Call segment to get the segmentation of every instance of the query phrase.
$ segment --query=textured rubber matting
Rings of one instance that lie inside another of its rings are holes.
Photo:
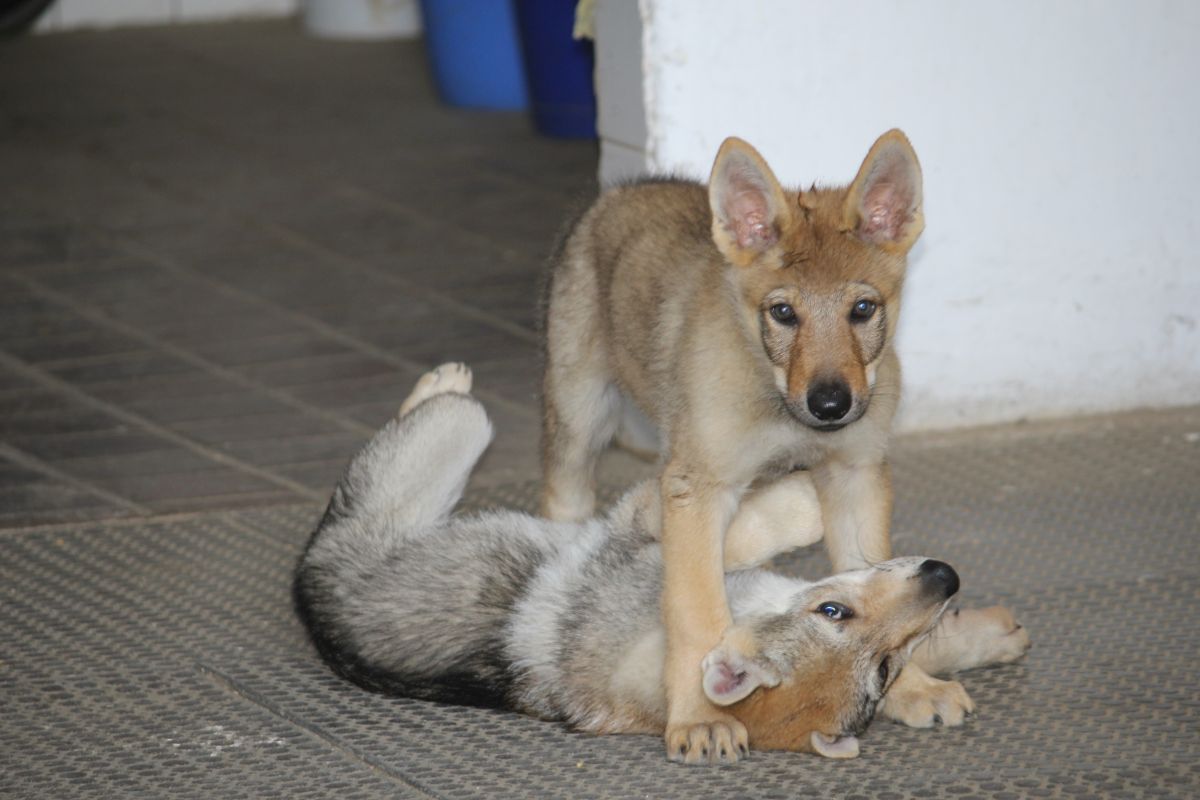
[[[319,509],[296,506],[0,533],[0,797],[222,797],[799,797],[850,798],[1196,797],[1200,792],[1200,693],[1196,681],[1200,636],[1200,411],[912,439],[897,447],[896,551],[939,556],[960,568],[966,604],[1010,603],[1031,631],[1035,647],[1024,662],[963,675],[980,713],[961,728],[920,732],[877,721],[863,739],[860,759],[838,763],[798,754],[757,753],[742,765],[692,769],[666,763],[656,737],[589,737],[522,716],[378,697],[339,682],[319,664],[289,610],[289,573]],[[529,504],[536,488],[529,484],[473,498],[479,503]],[[823,555],[792,556],[785,566],[816,575],[823,571]]]

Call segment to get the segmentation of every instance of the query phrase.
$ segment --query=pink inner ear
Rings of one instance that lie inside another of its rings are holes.
[[[719,697],[727,696],[733,693],[745,682],[747,675],[746,671],[736,672],[726,663],[718,664],[719,676],[716,680],[711,682],[710,686],[711,692]]]
[[[762,249],[774,243],[777,238],[771,213],[767,187],[763,178],[750,163],[731,163],[725,171],[724,190],[720,206],[724,224],[735,235],[739,248]]]
[[[760,247],[773,241],[774,233],[768,223],[765,198],[760,193],[753,190],[744,190],[731,199],[732,217],[739,246],[744,247]]]
[[[881,182],[871,187],[863,199],[860,233],[873,241],[894,241],[900,238],[904,223],[908,221],[911,202],[911,197],[907,197],[896,187],[889,183]]]
[[[876,244],[892,243],[902,241],[909,232],[905,229],[916,217],[920,191],[919,174],[902,153],[893,148],[884,150],[875,160],[862,187],[858,203],[859,220],[857,229],[860,236],[867,241]]]

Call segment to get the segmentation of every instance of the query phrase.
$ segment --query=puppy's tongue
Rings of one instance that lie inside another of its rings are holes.
[[[815,752],[825,757],[840,759],[853,758],[859,756],[859,742],[855,736],[840,736],[829,737],[819,732],[814,731],[811,735],[811,743]]]

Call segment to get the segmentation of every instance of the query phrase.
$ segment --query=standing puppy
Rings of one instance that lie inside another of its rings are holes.
[[[668,723],[665,737],[669,758],[692,762],[716,740],[746,741],[743,724],[707,701],[701,687],[701,661],[716,645],[741,654],[751,639],[732,622],[723,580],[725,532],[745,495],[785,476],[783,488],[817,493],[828,551],[837,572],[861,568],[890,558],[889,523],[892,499],[885,454],[900,387],[899,366],[892,346],[908,252],[923,230],[921,169],[904,133],[893,129],[878,139],[849,187],[785,191],[757,151],[741,139],[728,138],[717,153],[709,184],[654,179],[605,192],[570,232],[554,267],[549,293],[544,401],[544,514],[554,520],[582,520],[594,513],[594,463],[611,439],[663,453],[661,477]],[[973,705],[959,683],[934,679],[912,666],[897,679],[886,700],[883,713],[911,725],[959,724]],[[658,441],[646,436],[645,416],[657,427]]]

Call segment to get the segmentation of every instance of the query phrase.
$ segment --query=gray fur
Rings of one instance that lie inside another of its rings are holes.
[[[323,657],[342,675],[372,690],[451,702],[501,705],[587,730],[662,732],[667,717],[661,678],[662,656],[660,514],[657,481],[634,487],[607,515],[582,523],[556,523],[509,511],[451,517],[471,470],[491,439],[491,426],[479,402],[463,394],[440,394],[420,404],[408,415],[388,423],[352,461],[298,567],[294,586],[297,607]],[[726,582],[735,620],[755,628],[760,670],[783,680],[815,640],[846,647],[810,611],[817,592],[855,585],[857,572],[814,584],[753,569],[730,574]],[[883,688],[875,687],[869,699],[872,709]]]

